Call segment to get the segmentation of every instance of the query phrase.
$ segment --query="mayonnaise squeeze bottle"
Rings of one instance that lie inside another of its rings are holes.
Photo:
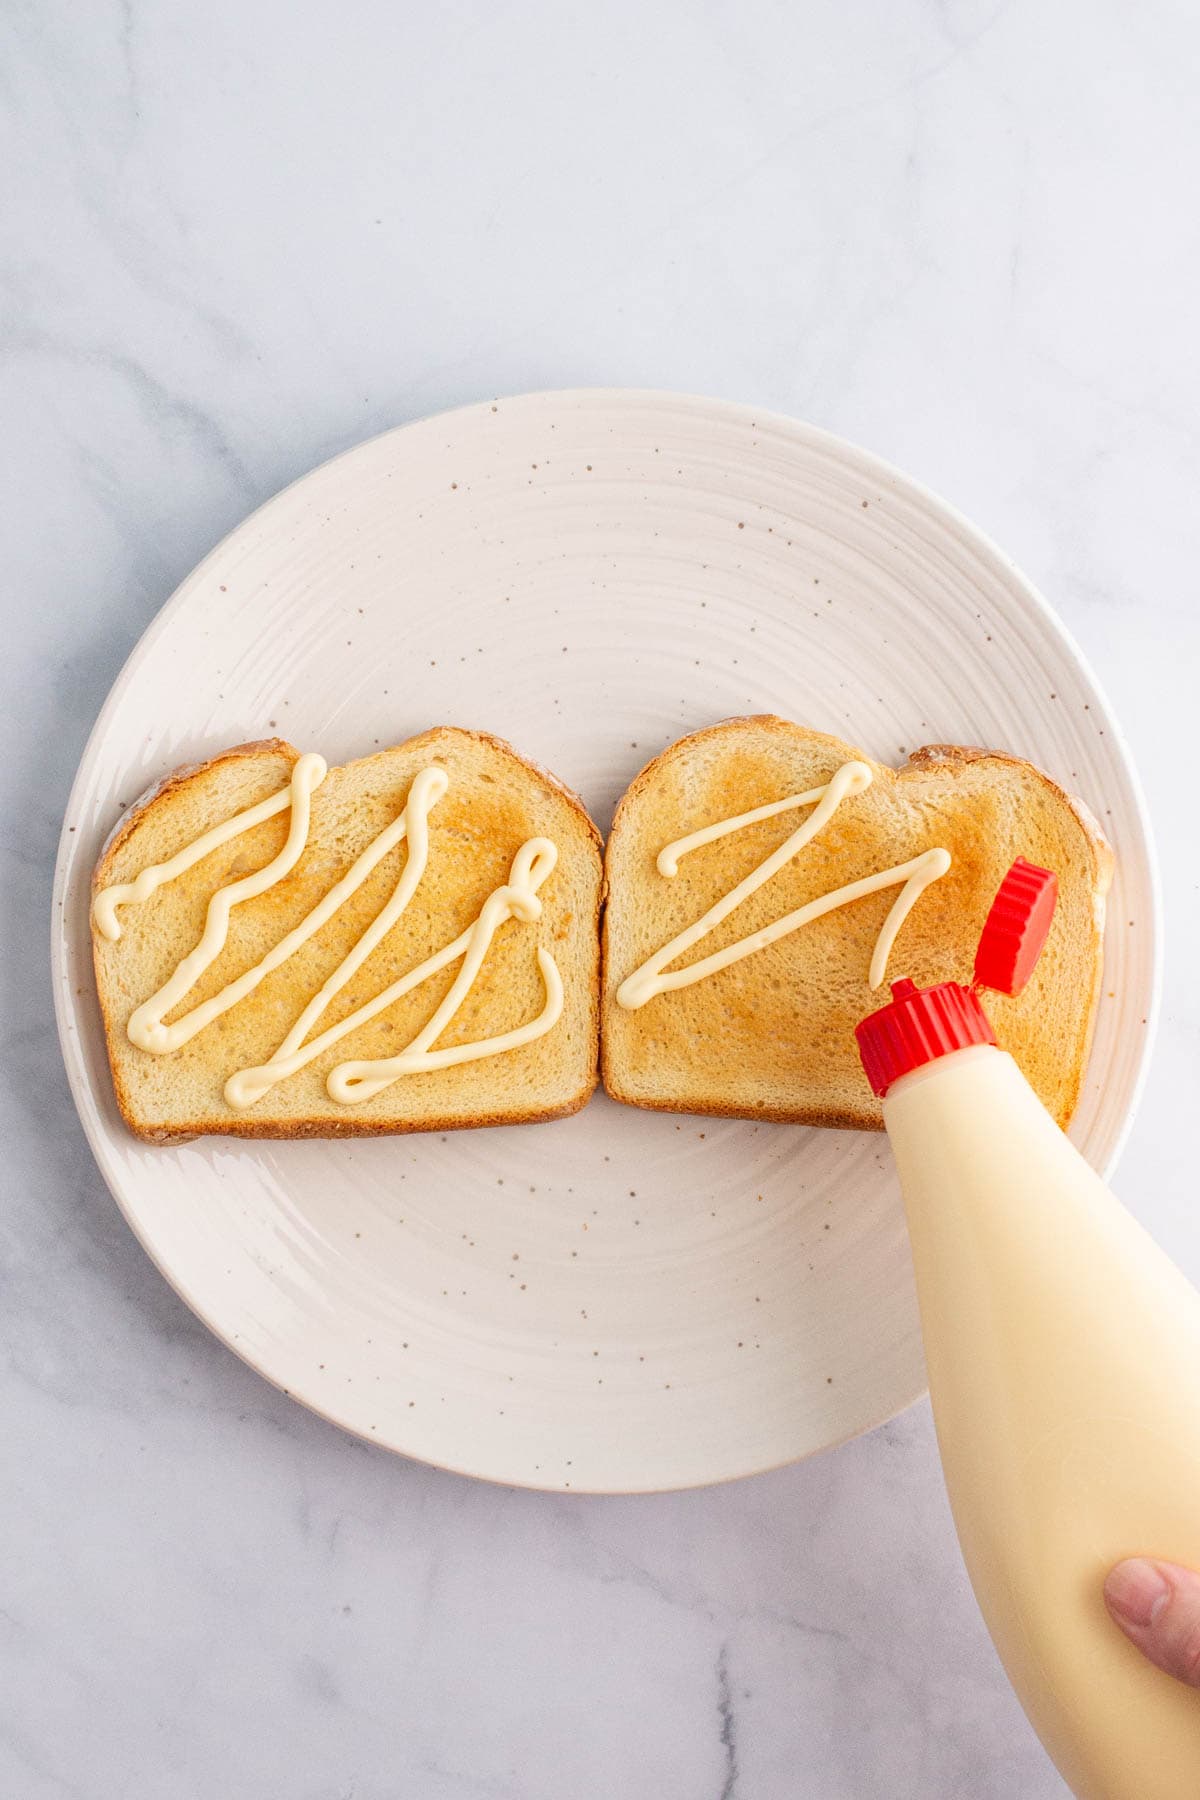
[[[1018,861],[1002,885],[981,939],[974,985],[893,983],[891,1004],[863,1020],[856,1030],[865,1070],[882,1103],[907,1212],[936,1432],[960,1545],[979,1605],[1016,1693],[1052,1759],[1079,1800],[1196,1800],[1200,1793],[1200,1693],[1152,1667],[1107,1617],[1101,1589],[1109,1567],[1126,1557],[1145,1554],[1200,1569],[1200,1296],[1100,1180],[1047,1113],[1011,1057],[998,1047],[977,989],[1019,992],[1042,949],[1055,904],[1054,874]]]

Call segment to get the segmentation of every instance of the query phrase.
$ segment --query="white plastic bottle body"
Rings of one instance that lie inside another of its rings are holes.
[[[1109,1620],[1101,1597],[1104,1575],[1122,1557],[1145,1553],[1200,1568],[1200,1297],[1058,1130],[1006,1052],[973,1045],[898,1079],[885,1098],[884,1115],[904,1190],[936,1429],[959,1540],[980,1606],[1012,1684],[1049,1753],[1079,1800],[1196,1800],[1200,1795],[1200,1695],[1150,1666]]]

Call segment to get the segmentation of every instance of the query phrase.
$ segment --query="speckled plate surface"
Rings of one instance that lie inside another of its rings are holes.
[[[1090,803],[1118,851],[1104,994],[1087,1088],[1073,1134],[1098,1168],[1114,1160],[1135,1100],[1155,1007],[1156,947],[1154,874],[1135,779],[1104,700],[1061,627],[1013,566],[948,507],[863,452],[795,422],[712,401],[654,393],[593,391],[527,396],[440,416],[367,442],[292,486],[237,529],[184,583],[137,646],[105,705],[79,770],[63,835],[55,889],[54,982],[64,1054],[84,1125],[111,1189],[152,1259],[207,1324],[266,1377],[346,1428],[418,1458],[502,1482],[573,1490],[652,1490],[723,1480],[810,1454],[888,1417],[922,1392],[922,1359],[902,1213],[884,1138],[641,1113],[598,1098],[579,1116],[545,1126],[389,1140],[145,1148],[125,1134],[113,1105],[92,980],[87,915],[90,866],[121,805],[177,763],[273,731],[339,762],[443,721],[501,733],[581,791],[603,829],[627,780],[670,739],[727,714],[768,709],[843,736],[886,761],[927,740],[981,743],[1029,756]]]

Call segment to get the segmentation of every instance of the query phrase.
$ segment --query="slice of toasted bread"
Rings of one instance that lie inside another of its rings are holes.
[[[382,1092],[348,1105],[331,1097],[325,1083],[332,1069],[352,1059],[386,1059],[405,1049],[430,1020],[460,971],[459,957],[251,1103],[236,1109],[223,1094],[231,1074],[267,1063],[308,1004],[386,904],[406,864],[408,842],[396,843],[332,917],[256,988],[178,1048],[159,1054],[135,1046],[127,1034],[131,1014],[161,987],[201,938],[213,894],[275,859],[288,837],[290,808],[252,826],[140,901],[120,905],[117,942],[93,928],[96,974],[117,1100],[131,1131],[157,1143],[205,1133],[274,1137],[374,1134],[524,1122],[565,1115],[584,1105],[596,1084],[598,1053],[598,917],[602,894],[601,839],[579,800],[551,776],[490,735],[443,727],[329,772],[312,793],[309,837],[295,867],[267,891],[232,907],[225,946],[166,1019],[168,1026],[241,975],[298,925],[381,831],[401,814],[415,775],[436,764],[449,782],[429,814],[428,863],[409,905],[331,1002],[309,1037],[348,1016],[472,926],[489,894],[507,882],[515,854],[529,838],[549,838],[558,850],[555,866],[540,888],[540,917],[502,922],[461,1007],[436,1040],[438,1050],[504,1034],[538,1018],[548,997],[540,951],[550,952],[565,989],[561,1014],[545,1035],[485,1058],[403,1074]],[[167,778],[131,811],[106,846],[94,875],[94,892],[134,880],[219,824],[288,787],[299,753],[283,741],[242,745]]]
[[[798,828],[812,808],[778,813],[688,852],[671,879],[659,873],[655,860],[664,846],[713,823],[818,787],[847,761],[865,761],[874,776],[868,788],[847,798],[815,838],[711,931],[667,966],[680,970],[846,884],[941,846],[953,862],[918,898],[891,950],[887,978],[970,983],[981,926],[1005,872],[1018,855],[1058,872],[1059,902],[1047,946],[1025,991],[1016,998],[988,994],[987,1007],[1001,1045],[1011,1051],[1051,1114],[1065,1127],[1079,1098],[1101,979],[1104,896],[1111,878],[1112,854],[1087,810],[1031,764],[1001,753],[947,746],[923,748],[897,773],[835,739],[769,715],[726,721],[674,743],[637,776],[617,809],[607,849],[602,1024],[602,1077],[613,1098],[643,1107],[851,1128],[881,1128],[881,1110],[861,1069],[852,1028],[889,994],[867,984],[872,951],[899,886],[855,900],[688,986],[660,992],[634,1010],[617,1003],[617,990],[627,978],[759,865]]]

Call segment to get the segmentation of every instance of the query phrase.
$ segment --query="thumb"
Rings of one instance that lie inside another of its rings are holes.
[[[1200,1688],[1200,1573],[1157,1559],[1137,1558],[1118,1563],[1106,1578],[1104,1593],[1107,1608],[1115,1623],[1154,1665],[1187,1684]]]

